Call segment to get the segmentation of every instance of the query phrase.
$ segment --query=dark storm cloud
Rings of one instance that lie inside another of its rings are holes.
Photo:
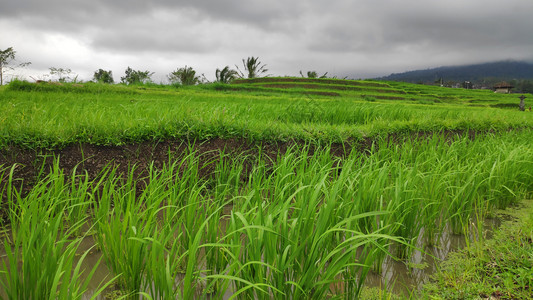
[[[485,3],[476,1],[476,5],[454,1],[445,1],[438,5],[433,1],[428,1],[423,5],[409,1],[387,1],[391,5],[385,5],[380,9],[368,9],[358,10],[355,5],[343,9],[356,12],[352,14],[343,14],[339,11],[322,26],[318,26],[315,30],[318,38],[309,42],[311,49],[319,51],[346,51],[375,49],[380,52],[380,47],[391,48],[412,45],[426,44],[445,48],[476,46],[482,47],[505,43],[532,44],[530,29],[533,23],[528,15],[533,9],[533,2],[529,3],[514,4],[510,1],[494,7],[490,0]]]
[[[241,34],[237,31],[235,35],[219,34],[221,27],[235,25],[244,28],[254,28],[258,30],[271,32],[284,23],[282,19],[291,15],[298,5],[287,6],[283,1],[220,1],[127,1],[123,0],[115,1],[32,1],[25,0],[17,2],[13,1],[0,11],[0,16],[14,20],[19,26],[43,31],[88,36],[92,41],[92,45],[98,49],[107,49],[111,51],[144,51],[151,50],[157,52],[171,51],[202,52],[217,49],[221,39]]]
[[[299,3],[293,3],[277,0],[273,1],[251,0],[244,1],[230,0],[221,1],[211,0],[181,1],[143,1],[139,0],[93,1],[82,1],[76,0],[66,1],[52,0],[48,1],[32,0],[11,1],[1,7],[0,16],[16,18],[23,16],[39,17],[44,16],[51,19],[61,20],[67,23],[78,22],[82,25],[89,23],[104,25],[110,21],[109,17],[138,16],[148,19],[154,11],[185,11],[200,12],[203,18],[240,23],[246,23],[252,26],[265,26],[274,25],[279,21],[297,15],[300,7]]]
[[[20,0],[3,3],[0,12],[0,23],[11,28],[10,35],[20,42],[20,47],[54,49],[54,41],[66,40],[85,56],[96,56],[104,53],[113,54],[113,61],[123,61],[135,57],[156,55],[160,60],[169,58],[171,64],[188,60],[190,65],[198,64],[201,68],[219,61],[223,64],[239,63],[242,57],[258,55],[267,60],[272,73],[278,75],[296,75],[299,70],[323,69],[340,76],[349,75],[360,77],[427,67],[506,59],[533,59],[533,19],[529,16],[533,8],[533,1],[517,0],[500,1],[492,0],[474,0],[470,1],[404,0],[361,1],[346,0],[324,1],[238,0],[156,1],[126,0],[105,1],[55,0]],[[0,37],[1,48],[10,43],[5,37]],[[52,58],[54,51],[49,50],[47,58]],[[59,35],[65,39],[50,39]],[[27,37],[21,38],[22,31]]]

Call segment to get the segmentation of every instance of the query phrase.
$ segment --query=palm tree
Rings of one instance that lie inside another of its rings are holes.
[[[241,71],[237,65],[236,64],[237,69],[239,72],[239,76],[242,78],[250,78],[248,79],[260,77],[261,74],[268,72],[268,69],[266,69],[266,65],[260,62],[258,56],[257,58],[252,56],[253,57],[248,57],[246,60],[242,59],[244,70],[247,74],[246,75]]]
[[[223,83],[229,83],[233,80],[238,76],[238,72],[234,70],[229,68],[229,66],[226,66],[221,70],[217,68],[216,71],[216,82]]]
[[[327,73],[329,72],[324,73],[323,75],[319,77],[317,72],[315,71],[307,71],[307,78],[327,78]],[[305,78],[306,76],[302,73],[304,72],[300,71],[300,75]]]
[[[189,67],[185,66],[184,68],[180,68],[175,71],[172,72],[168,75],[167,76],[170,82],[174,84],[174,83],[178,83],[182,85],[194,85],[200,83],[200,77],[196,75],[196,71],[191,67]]]

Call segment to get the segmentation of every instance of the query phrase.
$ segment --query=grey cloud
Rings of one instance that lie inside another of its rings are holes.
[[[34,33],[26,39],[36,47],[41,47],[47,35],[62,35],[83,41],[89,55],[111,54],[126,59],[142,55],[164,58],[183,57],[203,63],[214,58],[239,63],[241,57],[260,55],[269,66],[273,74],[297,74],[298,70],[314,69],[348,74],[354,69],[357,77],[377,72],[399,72],[408,69],[486,60],[514,58],[519,59],[533,59],[533,36],[530,30],[533,26],[533,19],[529,16],[533,8],[533,1],[517,0],[473,0],[469,1],[455,0],[442,1],[398,0],[366,1],[340,0],[331,1],[319,0],[313,1],[215,0],[179,1],[107,0],[82,1],[78,0],[19,0],[2,3],[0,18],[13,31]]]
[[[129,52],[141,51],[164,52],[188,52],[203,53],[217,48],[218,40],[209,37],[206,33],[214,25],[209,25],[202,21],[194,22],[195,15],[175,13],[175,16],[166,14],[152,15],[148,18],[142,18],[135,16],[120,19],[116,19],[110,24],[114,30],[109,30],[105,28],[98,28],[93,34],[91,45],[98,49],[104,49]]]
[[[235,23],[245,23],[250,26],[269,28],[275,28],[278,21],[297,16],[300,9],[300,4],[277,0],[272,1],[252,0],[243,1],[231,0],[215,1],[217,0],[177,1],[116,0],[112,1],[101,0],[95,1],[88,1],[72,0],[68,1],[54,0],[47,1],[33,0],[20,0],[7,3],[0,11],[0,16],[11,18],[17,18],[21,16],[30,16],[38,18],[42,16],[62,20],[66,23],[73,22],[88,22],[92,20],[96,23],[100,22],[103,26],[109,18],[120,18],[126,16],[148,16],[155,11],[178,11],[188,9],[201,13],[201,17],[219,21],[220,20]]]

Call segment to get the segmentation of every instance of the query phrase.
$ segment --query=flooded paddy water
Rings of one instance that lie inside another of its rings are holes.
[[[388,256],[383,263],[382,273],[377,273],[371,270],[364,284],[368,287],[386,288],[396,294],[408,296],[411,291],[420,289],[438,269],[439,263],[447,258],[450,253],[464,248],[467,244],[467,240],[464,234],[453,234],[448,226],[438,241],[438,246],[426,246],[419,240],[417,247],[412,256],[407,262],[395,260]],[[484,219],[483,229],[484,239],[491,237],[493,231],[499,227],[502,219],[498,217]],[[472,232],[478,232],[473,224],[470,228]],[[468,239],[472,242],[475,238],[474,235],[469,235]]]

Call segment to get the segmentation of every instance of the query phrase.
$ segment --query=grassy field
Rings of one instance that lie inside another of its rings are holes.
[[[16,82],[0,89],[0,106],[5,113],[0,119],[0,147],[4,164],[0,168],[3,219],[3,259],[0,268],[1,297],[8,299],[82,299],[83,295],[96,298],[109,294],[124,298],[183,299],[203,298],[218,299],[352,299],[361,297],[368,272],[381,273],[386,258],[412,265],[415,251],[442,246],[443,234],[462,234],[468,239],[484,242],[483,220],[499,209],[514,205],[531,196],[533,189],[533,112],[518,112],[514,95],[386,82],[322,79],[268,78],[225,85],[213,84],[192,87],[103,85],[95,84],[36,84]],[[114,148],[134,143],[153,143],[164,140],[182,140],[180,148],[169,146],[158,161],[148,161],[141,173],[133,163],[121,169],[112,163],[115,158],[102,155]],[[75,167],[61,167],[74,158],[61,150],[74,144],[89,144],[100,147],[102,156],[86,157],[74,162]],[[241,141],[254,151],[237,153],[206,146],[215,138]],[[47,163],[24,161],[24,165],[17,164],[17,158],[47,156]],[[39,171],[34,175],[18,178],[19,170],[32,167]],[[84,169],[89,160],[96,160],[97,171]],[[105,266],[107,276],[100,276],[100,266]],[[367,144],[363,152],[357,145],[364,140]],[[270,148],[283,143],[283,151]],[[95,258],[90,267],[84,261]]]
[[[61,85],[15,82],[4,88],[0,94],[0,108],[4,113],[0,119],[0,147],[12,144],[35,148],[55,148],[74,143],[88,143],[102,145],[117,145],[148,140],[187,138],[209,139],[214,137],[229,138],[243,138],[254,141],[284,141],[288,140],[337,142],[356,141],[366,137],[385,136],[393,133],[408,134],[421,131],[468,130],[486,131],[525,127],[531,128],[533,123],[532,115],[517,111],[518,101],[516,95],[500,95],[491,92],[420,86],[416,94],[414,85],[394,83],[380,83],[377,88],[375,82],[339,80],[343,83],[357,82],[355,87],[374,91],[363,94],[359,91],[338,91],[340,96],[326,96],[305,94],[316,89],[268,88],[262,87],[263,83],[244,83],[228,85],[215,84],[192,87],[145,86],[133,87],[90,84],[67,84]],[[403,93],[403,100],[389,100],[380,98],[391,96],[389,92],[378,92],[386,89]],[[322,92],[340,84],[314,83]],[[479,107],[469,106],[472,101],[483,104]],[[506,109],[495,108],[490,106],[514,107]],[[297,82],[293,86],[306,84]],[[281,83],[290,86],[288,82]]]

